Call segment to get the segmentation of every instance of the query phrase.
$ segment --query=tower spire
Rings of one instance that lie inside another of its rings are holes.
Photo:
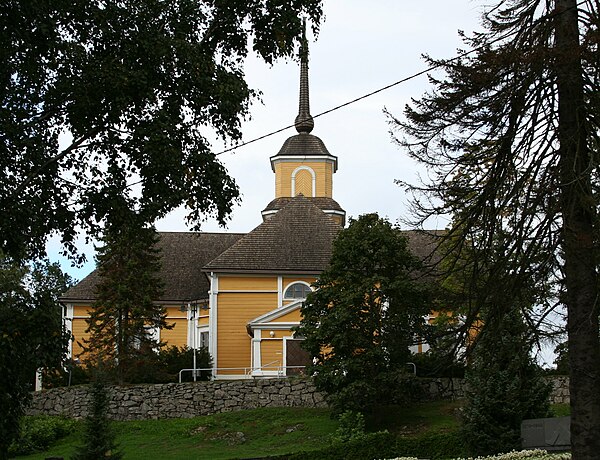
[[[303,19],[303,27],[301,44],[300,49],[300,80],[299,103],[299,112],[295,120],[295,126],[298,133],[303,134],[307,134],[311,132],[314,126],[314,122],[310,113],[309,102],[308,64],[308,42],[306,38],[306,19]]]

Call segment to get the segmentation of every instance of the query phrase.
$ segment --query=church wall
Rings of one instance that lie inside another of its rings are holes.
[[[165,329],[161,330],[160,337],[161,341],[166,342],[167,346],[174,346],[181,347],[187,344],[187,318],[176,318],[174,319],[167,319],[167,323],[175,325],[173,329]]]
[[[219,291],[225,291],[229,290],[242,291],[271,290],[277,291],[277,277],[272,277],[228,276],[219,276]]]
[[[187,322],[186,313],[182,313],[178,307],[166,307],[167,322],[176,326],[172,329],[162,329],[160,332],[160,340],[166,342],[168,346],[173,346],[182,347],[188,345],[187,334]],[[86,321],[89,317],[89,313],[91,309],[91,305],[75,305],[73,308],[73,317],[71,325],[71,332],[74,337],[71,346],[71,356],[75,359],[81,359],[85,357],[81,355],[83,349],[78,343],[83,343],[84,339],[88,339],[90,334],[85,332],[88,326]],[[201,326],[208,326],[208,310],[201,310],[203,316],[199,318],[198,324]]]
[[[300,309],[297,309],[293,311],[276,319],[274,322],[283,322],[287,323],[292,322],[299,322],[301,319]],[[287,335],[291,335],[289,332],[285,334]]]
[[[277,292],[270,293],[260,292],[222,292],[221,278],[219,280],[219,287],[220,291],[217,297],[218,308],[217,313],[218,322],[217,329],[217,367],[222,368],[235,367],[248,368],[252,367],[251,356],[251,339],[246,329],[246,324],[253,319],[276,308],[277,308],[278,296]],[[244,370],[219,371],[219,374],[228,375],[242,374]],[[275,276],[273,281],[277,283]]]

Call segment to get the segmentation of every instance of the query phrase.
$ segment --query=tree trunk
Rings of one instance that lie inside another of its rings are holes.
[[[577,0],[556,0],[556,63],[558,94],[559,124],[558,134],[560,143],[561,205],[563,224],[566,296],[570,373],[572,459],[577,460],[597,459],[600,452],[600,344],[599,339],[597,297],[598,283],[594,235],[595,207],[591,191],[592,153],[589,148],[586,135],[583,75],[580,52],[577,7]]]

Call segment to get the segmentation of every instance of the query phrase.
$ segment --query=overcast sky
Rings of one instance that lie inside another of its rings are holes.
[[[318,38],[309,31],[309,72],[311,113],[314,115],[407,77],[426,68],[421,56],[424,52],[435,57],[452,57],[462,45],[457,30],[471,31],[479,28],[481,2],[466,0],[422,0],[418,1],[392,0],[324,0],[325,18]],[[417,98],[430,88],[425,75],[317,119],[312,134],[321,137],[330,153],[338,157],[338,171],[334,176],[333,197],[346,210],[348,217],[376,211],[394,222],[407,213],[407,195],[394,183],[395,179],[414,181],[418,169],[398,147],[391,142],[386,118],[383,113],[384,106],[397,116],[402,116],[404,106],[413,97]],[[296,134],[294,128],[220,156],[230,174],[239,184],[243,202],[235,209],[227,229],[219,228],[215,222],[207,221],[204,231],[248,232],[261,223],[261,211],[274,197],[274,175],[270,166],[269,157],[276,154],[287,137]],[[251,110],[252,119],[243,125],[243,141],[248,141],[293,123],[298,110],[299,64],[293,61],[281,61],[270,67],[252,55],[247,62],[245,72],[250,86],[262,92],[262,102],[256,101]],[[49,247],[50,258],[61,261],[64,269],[80,280],[94,268],[93,247],[81,245],[89,261],[81,268],[71,267],[69,262],[59,258],[57,243],[53,240]],[[181,209],[156,224],[159,231],[186,231],[184,213]],[[431,222],[431,227],[444,228],[446,221]],[[222,151],[225,146],[215,142],[214,151]]]

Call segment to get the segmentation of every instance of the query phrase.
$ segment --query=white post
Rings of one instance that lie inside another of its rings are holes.
[[[41,391],[42,389],[42,370],[43,369],[39,368],[36,370],[35,381],[35,391]]]

